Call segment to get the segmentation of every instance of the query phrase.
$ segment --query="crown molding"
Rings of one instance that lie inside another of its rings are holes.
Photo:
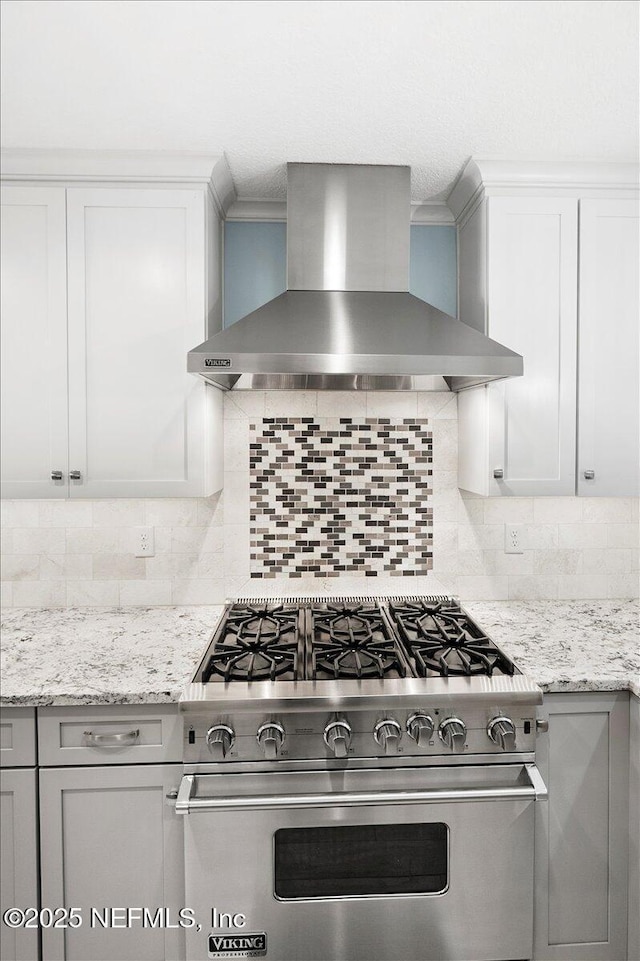
[[[207,186],[211,191],[217,206],[223,215],[236,198],[235,188],[225,155],[152,151],[52,150],[28,150],[4,149],[0,156],[2,180],[39,181],[73,183],[93,182],[120,183],[156,183]]]
[[[517,189],[521,193],[557,190],[576,196],[591,190],[638,190],[640,167],[635,163],[566,162],[514,161],[472,158],[465,165],[447,198],[447,204],[458,223],[482,195]]]
[[[286,201],[236,199],[228,208],[225,217],[229,221],[287,222],[287,205]]]
[[[446,203],[435,201],[426,201],[418,203],[411,204],[411,225],[444,225],[455,226],[455,219],[452,212]]]

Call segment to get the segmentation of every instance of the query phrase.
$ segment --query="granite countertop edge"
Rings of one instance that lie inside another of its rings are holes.
[[[0,690],[0,707],[135,705],[176,705],[222,612],[222,606],[170,608],[64,609],[58,610],[10,609],[3,612],[3,681]],[[524,673],[533,679],[545,693],[624,692],[640,697],[640,645],[638,641],[639,603],[624,601],[502,602],[472,602],[462,605]],[[598,666],[603,647],[608,661],[602,669]]]

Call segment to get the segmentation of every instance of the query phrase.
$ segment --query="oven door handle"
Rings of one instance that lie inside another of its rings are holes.
[[[183,775],[176,802],[176,812],[182,814],[200,811],[231,810],[310,809],[334,807],[346,807],[480,801],[500,801],[523,800],[536,801],[547,800],[548,792],[541,775],[535,764],[525,764],[524,768],[530,784],[510,787],[446,789],[364,792],[340,792],[324,794],[224,796],[210,797],[196,797],[197,775]]]

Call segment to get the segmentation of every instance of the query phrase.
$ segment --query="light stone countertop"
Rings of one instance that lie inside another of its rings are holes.
[[[0,705],[90,705],[112,703],[176,703],[218,621],[223,607],[189,607],[43,610],[13,609],[3,612]],[[545,691],[554,692],[630,690],[640,697],[639,606],[634,601],[542,601],[538,602],[473,602],[463,605],[519,668],[536,680]]]

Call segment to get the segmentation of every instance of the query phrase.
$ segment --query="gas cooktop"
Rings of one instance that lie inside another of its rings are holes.
[[[213,636],[195,680],[204,684],[224,682],[352,680],[440,676],[513,675],[518,669],[480,629],[452,597],[406,597],[381,600],[361,599],[314,599],[282,602],[243,600],[227,605],[221,621]]]

